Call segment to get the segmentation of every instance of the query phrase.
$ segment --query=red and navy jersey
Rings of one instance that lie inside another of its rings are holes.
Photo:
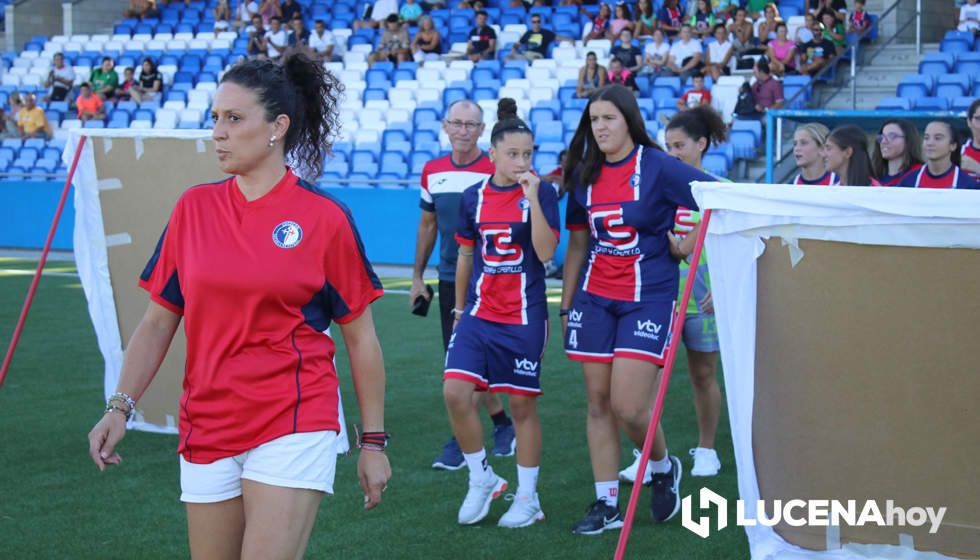
[[[590,293],[611,299],[625,301],[673,301],[676,296],[678,281],[678,262],[670,255],[667,233],[674,225],[676,211],[679,206],[695,210],[699,209],[691,194],[690,182],[695,181],[715,181],[712,176],[690,166],[654,147],[643,147],[636,150],[622,161],[604,164],[595,183],[587,186],[577,185],[567,204],[566,227],[571,230],[588,228],[591,232],[589,253],[580,280],[580,288]]]
[[[886,175],[879,180],[882,186],[898,186],[903,178],[910,173],[917,173],[923,166],[923,164],[912,164],[908,169],[897,174],[893,175]]]
[[[969,159],[975,162],[975,167],[980,167],[980,148],[974,146],[973,140],[964,143],[961,149],[961,159],[965,160]]]
[[[384,290],[369,263],[350,212],[344,205],[299,179],[287,168],[281,180],[263,197],[247,202],[233,178],[188,189],[179,199],[155,251],[138,282],[159,305],[184,316],[187,351],[179,427],[179,451],[189,462],[206,463],[232,456],[291,433],[338,429],[338,380],[334,364],[335,346],[327,331],[332,320],[342,324],[358,318]]]
[[[440,280],[452,282],[455,278],[456,262],[458,248],[454,236],[458,229],[459,208],[462,192],[468,187],[487,178],[495,172],[495,167],[487,156],[483,153],[474,161],[460,166],[453,162],[450,154],[425,163],[421,177],[421,192],[420,207],[423,211],[434,212],[440,239],[438,274]]]
[[[474,247],[473,273],[467,290],[466,309],[469,314],[492,322],[527,325],[530,321],[547,320],[547,309],[544,268],[533,247],[530,204],[519,185],[504,187],[497,186],[489,178],[464,190],[460,211],[459,229],[455,239],[462,245]],[[538,197],[545,219],[558,238],[560,228],[557,192],[551,183],[541,182],[538,189]]]
[[[836,173],[832,171],[828,171],[816,180],[810,181],[806,180],[801,173],[795,177],[792,183],[794,185],[820,185],[824,186],[839,185],[840,180]]]
[[[906,174],[900,181],[898,186],[921,188],[953,188],[976,189],[980,187],[975,179],[956,165],[952,165],[947,171],[939,175],[934,175],[930,173],[927,166],[923,166],[918,172]]]

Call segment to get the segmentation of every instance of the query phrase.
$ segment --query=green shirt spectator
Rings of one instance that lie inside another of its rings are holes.
[[[101,67],[92,70],[89,81],[91,84],[93,92],[100,96],[104,100],[113,97],[116,89],[119,85],[119,77],[114,68],[114,60],[108,56],[102,59]]]

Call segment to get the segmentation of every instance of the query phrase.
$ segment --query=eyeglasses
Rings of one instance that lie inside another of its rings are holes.
[[[471,121],[452,120],[448,120],[444,122],[449,128],[453,129],[457,129],[464,128],[467,130],[475,130],[483,123]]]
[[[532,19],[531,22],[533,24],[540,24],[541,22],[541,20],[539,19]]]
[[[899,139],[905,138],[903,137],[905,136],[897,133],[890,133],[886,134],[880,134],[876,137],[879,142],[883,142],[886,140],[889,142],[893,142]]]

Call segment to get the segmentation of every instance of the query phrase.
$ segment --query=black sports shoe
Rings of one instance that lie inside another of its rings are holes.
[[[681,502],[679,495],[679,485],[682,474],[682,466],[680,460],[675,456],[670,456],[671,470],[666,473],[656,473],[652,475],[652,480],[650,484],[652,490],[651,505],[651,514],[655,523],[662,523],[671,519],[680,510]]]
[[[587,512],[584,518],[573,525],[572,530],[573,534],[594,535],[599,534],[606,530],[617,529],[621,528],[623,524],[622,516],[618,507],[608,505],[606,501],[599,499],[592,503]]]

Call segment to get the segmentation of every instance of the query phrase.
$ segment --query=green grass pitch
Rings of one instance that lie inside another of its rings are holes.
[[[130,432],[121,445],[122,465],[101,474],[88,458],[86,434],[101,414],[103,366],[79,281],[70,262],[50,262],[46,270],[62,273],[43,277],[7,381],[0,390],[0,557],[13,559],[188,558],[184,510],[179,500],[176,436]],[[591,537],[571,535],[569,527],[595,498],[585,436],[585,396],[580,367],[563,356],[557,336],[549,340],[542,381],[545,393],[538,403],[545,438],[539,492],[547,519],[531,527],[514,530],[497,528],[496,521],[508,506],[502,499],[495,502],[487,519],[474,527],[458,527],[455,513],[466,491],[466,471],[434,471],[429,467],[450,433],[441,394],[442,355],[437,312],[424,319],[410,315],[405,294],[389,294],[372,306],[387,368],[386,426],[393,436],[389,454],[394,474],[380,508],[366,513],[356,479],[356,456],[339,457],[334,495],[324,499],[309,545],[307,558],[400,559],[545,559],[612,558],[618,531]],[[749,557],[744,530],[731,526],[703,540],[680,526],[680,515],[662,527],[650,523],[647,489],[641,499],[627,557],[650,559],[736,559]],[[664,423],[671,452],[681,457],[686,473],[692,464],[686,450],[697,444],[697,429],[684,353],[680,352],[667,397]],[[0,258],[0,343],[6,349],[31,277],[11,270],[32,271],[36,262]],[[717,446],[724,467],[718,477],[703,479],[683,476],[681,495],[695,495],[702,484],[729,498],[732,519],[737,488],[727,408],[723,411]],[[347,358],[341,341],[338,362],[349,424],[358,421]],[[515,458],[490,458],[494,469],[516,486]],[[386,288],[407,289],[407,280],[387,279]],[[559,332],[556,309],[552,309],[552,333]],[[633,457],[623,441],[623,466]],[[625,504],[631,489],[623,484],[620,500]],[[488,446],[490,422],[483,414]]]

